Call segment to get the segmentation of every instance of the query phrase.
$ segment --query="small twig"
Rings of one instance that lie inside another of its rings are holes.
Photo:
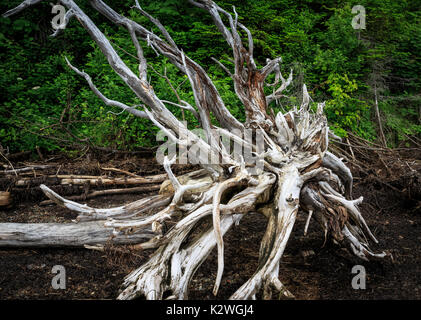
[[[130,176],[135,177],[139,177],[139,176],[135,174],[121,169],[115,168],[107,168],[101,167],[100,169],[107,171],[110,171],[123,173]]]
[[[54,166],[51,165],[33,165],[35,166],[30,166],[22,168],[16,169],[13,168],[13,170],[8,170],[0,171],[0,173],[8,174],[9,173],[14,173],[17,175],[18,171],[20,174],[21,172],[32,171],[36,169],[44,169],[49,168]]]

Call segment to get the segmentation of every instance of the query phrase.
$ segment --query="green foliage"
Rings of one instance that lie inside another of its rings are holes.
[[[294,82],[286,93],[289,97],[269,106],[278,111],[300,103],[301,84],[305,83],[314,101],[326,101],[326,112],[330,125],[337,134],[343,136],[350,130],[367,139],[375,140],[377,135],[372,109],[374,104],[373,84],[382,87],[379,97],[379,105],[388,141],[391,146],[410,141],[408,137],[420,135],[420,131],[421,47],[421,9],[411,0],[362,0],[358,3],[367,9],[367,30],[354,30],[351,26],[353,1],[294,0],[216,0],[220,6],[230,12],[234,4],[240,20],[253,33],[256,63],[261,67],[268,59],[283,56],[282,70],[285,77],[294,68]],[[88,72],[97,86],[107,97],[133,106],[141,103],[111,69],[103,55],[75,19],[57,38],[51,38],[51,6],[47,3],[42,3],[10,19],[0,18],[0,74],[0,144],[12,151],[30,150],[38,146],[48,150],[75,150],[86,144],[116,149],[134,149],[138,147],[155,145],[156,129],[146,120],[136,118],[116,108],[108,107],[91,92],[85,81],[66,66],[64,56],[68,57],[75,66]],[[139,1],[144,9],[161,20],[181,49],[207,70],[228,108],[239,120],[244,121],[244,108],[235,94],[232,81],[210,58],[214,57],[232,69],[231,52],[207,13],[181,0],[149,1]],[[181,98],[194,105],[194,98],[188,81],[174,66],[143,44],[149,65],[148,75],[156,93],[162,99],[177,102],[177,98],[165,79],[155,73],[166,74]],[[105,33],[129,67],[137,73],[137,64],[134,47],[126,30],[112,25],[83,2],[81,6]],[[160,34],[158,29],[131,7],[132,1],[115,0],[109,2],[113,8]],[[2,13],[17,5],[22,0],[14,0],[0,4]],[[193,129],[198,123],[188,110],[183,116]],[[180,120],[183,115],[178,107],[167,105]],[[372,82],[373,73],[381,82]],[[268,94],[272,88],[265,88]],[[273,74],[268,80],[273,82]]]

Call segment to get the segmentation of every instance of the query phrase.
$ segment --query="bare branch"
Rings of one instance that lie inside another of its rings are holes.
[[[55,37],[64,29],[65,29],[70,20],[74,15],[74,11],[72,10],[68,10],[65,15],[64,17],[64,21],[63,22],[55,32],[50,36]]]
[[[248,39],[249,54],[251,62],[252,65],[255,70],[257,68],[254,61],[253,54],[254,48],[253,39],[250,30],[242,24],[240,23],[237,24],[247,33]]]
[[[153,17],[142,9],[139,4],[138,0],[135,0],[136,4],[134,7],[136,8],[146,17],[159,28],[159,29],[171,46],[177,49],[178,49],[177,45],[176,44],[168,32],[165,28],[160,22],[159,20]]]
[[[85,72],[81,71],[72,65],[66,57],[65,59],[69,67],[79,75],[83,77],[84,77],[92,91],[107,105],[110,106],[115,106],[124,110],[138,117],[149,119],[148,115],[143,111],[138,110],[134,107],[130,107],[118,101],[112,100],[109,99],[102,94],[93,83],[91,77]]]
[[[73,10],[75,15],[84,28],[88,31],[92,38],[100,48],[103,53],[107,58],[110,65],[113,69],[133,91],[139,98],[144,103],[149,106],[167,122],[169,126],[176,130],[181,124],[166,108],[155,95],[149,83],[140,79],[129,69],[116,52],[108,40],[84,12],[71,0],[63,0],[61,1],[69,10]]]
[[[202,108],[199,108],[200,121],[209,141],[211,142],[211,145],[217,145],[217,144],[211,130],[212,126],[209,112],[209,108],[202,105],[207,102],[201,101],[202,95],[200,95],[201,91],[201,88],[196,86],[201,82],[198,83],[193,80],[193,76],[190,72],[189,68],[187,66],[186,61],[186,57],[182,51],[182,61],[185,68],[186,74],[190,82],[195,100],[197,106],[202,106]]]
[[[171,40],[168,44],[156,35],[137,23],[119,14],[112,9],[100,0],[91,0],[92,6],[110,20],[118,25],[126,27],[128,23],[131,24],[137,35],[141,37],[145,41],[150,42],[156,50],[166,57],[181,71],[186,74],[186,67],[187,66],[192,74],[197,75],[192,79],[197,83],[196,87],[202,87],[203,89],[200,94],[200,103],[196,105],[198,109],[209,109],[215,116],[223,128],[235,128],[243,130],[243,125],[234,117],[231,114],[226,107],[213,83],[202,67],[187,57],[185,57],[186,65],[183,64],[182,52],[178,48],[171,45]],[[158,23],[157,19],[154,23]]]
[[[147,62],[144,56],[142,48],[140,45],[136,35],[131,25],[127,23],[127,28],[130,34],[133,43],[136,49],[137,55],[139,62],[139,78],[146,82],[147,80]]]
[[[320,224],[326,240],[329,233],[336,243],[346,245],[351,253],[362,259],[382,258],[386,253],[376,254],[368,248],[368,240],[378,242],[357,208],[364,198],[352,200],[352,174],[340,159],[328,152],[329,127],[323,112],[324,103],[318,103],[316,113],[310,109],[310,97],[304,84],[301,108],[294,106],[288,113],[268,114],[266,108],[271,101],[280,97],[292,80],[292,69],[287,81],[283,78],[280,68],[281,58],[268,60],[266,66],[258,70],[253,61],[253,41],[250,31],[240,23],[234,6],[232,15],[209,0],[189,0],[195,5],[208,11],[233,53],[234,72],[215,60],[233,79],[235,91],[245,108],[246,120],[244,126],[230,114],[211,80],[204,70],[179,49],[161,23],[143,10],[137,0],[135,7],[161,30],[164,40],[139,24],[118,14],[101,0],[91,0],[93,7],[113,22],[127,29],[134,44],[139,62],[139,76],[129,69],[103,34],[72,0],[60,0],[69,10],[68,18],[73,14],[97,44],[113,69],[144,104],[142,111],[105,97],[94,84],[90,76],[67,62],[70,68],[85,79],[93,92],[105,103],[149,120],[187,153],[191,162],[204,168],[177,178],[171,168],[177,158],[173,153],[163,157],[164,177],[154,176],[153,180],[169,178],[160,186],[160,195],[115,208],[94,208],[63,198],[43,184],[40,189],[54,202],[79,213],[77,221],[100,220],[91,224],[35,225],[0,224],[0,245],[14,246],[19,245],[80,245],[90,248],[98,242],[103,243],[110,238],[118,242],[143,242],[135,248],[158,248],[148,261],[126,277],[119,299],[128,299],[143,295],[150,299],[162,299],[165,292],[170,292],[170,299],[185,299],[188,295],[189,284],[195,272],[216,245],[218,267],[213,293],[217,294],[222,278],[224,266],[224,233],[245,214],[253,212],[263,213],[269,220],[260,247],[257,271],[230,297],[234,299],[254,299],[262,293],[263,299],[270,299],[275,292],[289,298],[294,297],[278,279],[281,259],[294,225],[300,207],[309,213],[304,229],[305,234],[313,216]],[[146,42],[157,54],[161,54],[186,75],[192,89],[197,110],[181,99],[164,70],[163,75],[151,69],[165,79],[177,98],[178,103],[159,99],[147,79],[147,66],[140,40]],[[197,116],[209,143],[191,131],[166,108],[166,103],[191,111]],[[120,179],[127,183],[150,183],[152,178],[124,178],[100,180],[107,184]],[[266,97],[264,93],[265,79],[274,72],[273,94]],[[78,177],[65,182],[81,185],[91,178]],[[36,2],[27,0],[11,11],[17,12]],[[243,45],[239,31],[247,32],[248,50]],[[211,121],[212,112],[222,126],[214,126]],[[173,226],[167,230],[164,226],[166,219]],[[203,223],[211,214],[213,224]],[[67,234],[81,238],[64,240]],[[33,232],[42,232],[42,239]]]
[[[273,121],[266,111],[267,106],[263,88],[264,81],[271,68],[259,70],[256,67],[253,56],[253,40],[249,30],[238,22],[238,15],[234,7],[234,17],[229,13],[210,0],[201,0],[199,1],[189,1],[193,4],[208,11],[216,26],[232,49],[234,59],[235,71],[232,77],[236,94],[244,105],[246,112],[246,127],[252,127],[256,128],[260,126],[266,129],[273,126]],[[238,26],[247,33],[249,50],[245,49],[239,33],[237,29]],[[221,18],[220,13],[224,15],[229,21],[230,31],[225,25]]]
[[[191,111],[195,117],[196,119],[200,121],[200,117],[196,110],[187,102],[183,100],[180,100],[180,104],[175,103],[170,101],[164,100],[160,100],[164,103],[165,103],[180,107],[180,108]]]
[[[271,94],[266,97],[266,100],[268,105],[274,100],[278,99],[283,96],[283,91],[291,84],[293,77],[293,70],[291,69],[290,73],[287,80],[284,79],[280,70],[279,65],[276,68],[275,82],[272,84],[267,84],[270,86],[275,86],[278,84],[279,80],[281,80],[281,84],[279,88],[277,89]]]
[[[272,60],[268,59],[267,62],[266,66],[265,66],[261,69],[261,73],[264,78],[264,79],[275,70],[276,70],[277,65],[282,62],[282,58],[280,57],[277,58]]]
[[[226,66],[219,61],[213,57],[210,58],[219,65],[232,79],[234,78],[233,75]]]

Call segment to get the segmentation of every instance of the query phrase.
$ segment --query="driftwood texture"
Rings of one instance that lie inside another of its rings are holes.
[[[231,299],[269,299],[279,295],[293,297],[278,278],[281,259],[299,210],[308,212],[307,227],[313,217],[320,225],[325,236],[344,246],[361,259],[382,258],[386,253],[375,254],[369,249],[369,241],[378,242],[369,229],[358,208],[363,198],[352,200],[352,174],[340,159],[328,151],[329,136],[335,137],[330,131],[323,111],[324,103],[314,104],[315,111],[311,111],[309,94],[304,84],[301,105],[284,114],[268,112],[271,103],[282,96],[292,80],[292,70],[286,80],[281,73],[281,58],[267,59],[263,68],[258,68],[255,61],[252,34],[239,20],[234,7],[232,14],[209,0],[188,1],[193,5],[207,12],[232,51],[234,70],[217,61],[233,80],[235,92],[245,109],[246,119],[243,124],[232,116],[205,70],[180,49],[162,24],[148,13],[135,0],[135,8],[159,29],[161,37],[134,21],[121,15],[101,0],[90,0],[93,8],[117,25],[127,30],[136,50],[139,66],[135,73],[122,60],[106,37],[73,0],[59,0],[67,9],[65,21],[75,17],[87,31],[106,57],[111,67],[142,102],[143,106],[133,107],[106,97],[97,88],[88,74],[67,62],[70,68],[84,79],[92,90],[105,104],[118,107],[136,116],[148,119],[178,145],[187,148],[194,146],[200,152],[189,154],[190,159],[204,168],[201,172],[182,178],[176,178],[171,169],[176,157],[163,157],[163,164],[169,179],[162,187],[160,198],[149,198],[121,207],[106,209],[92,208],[61,197],[46,186],[41,186],[46,195],[56,203],[79,213],[76,225],[0,225],[0,246],[21,243],[74,245],[74,239],[64,234],[85,234],[78,243],[92,244],[109,237],[111,229],[116,236],[113,241],[127,239],[121,234],[130,234],[134,243],[146,234],[154,236],[139,246],[156,249],[150,260],[126,276],[118,299],[130,299],[141,296],[151,299],[162,299],[165,292],[170,292],[171,299],[188,299],[188,282],[215,246],[217,247],[217,273],[213,293],[217,295],[224,269],[224,234],[248,212],[260,212],[268,218],[267,228],[260,247],[258,268],[251,278],[235,291]],[[145,43],[157,53],[165,57],[188,77],[194,96],[194,106],[184,101],[168,102],[159,98],[148,81],[147,73],[148,67],[142,47]],[[166,103],[174,104],[197,117],[207,139],[201,139],[167,109]],[[43,0],[27,0],[4,14],[10,16]],[[242,151],[232,150],[221,142],[221,135],[242,146]],[[195,230],[207,217],[211,218],[212,224]],[[272,94],[265,96],[264,86],[272,86]],[[275,83],[266,83],[270,74],[275,74]],[[218,122],[218,126],[211,123],[211,112]],[[36,237],[31,236],[36,229],[43,231]],[[170,221],[174,224],[168,230],[163,226]],[[254,162],[244,156],[244,152],[253,156]],[[105,235],[97,234],[102,227]],[[243,44],[242,34],[248,39]],[[95,232],[88,231],[94,225]],[[196,236],[190,237],[194,229]]]

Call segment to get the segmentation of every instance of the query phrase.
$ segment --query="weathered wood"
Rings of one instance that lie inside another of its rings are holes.
[[[115,106],[135,116],[146,118],[164,132],[171,141],[186,148],[193,147],[201,152],[191,154],[191,161],[200,165],[205,173],[176,177],[170,167],[177,159],[165,156],[163,164],[167,174],[148,178],[131,178],[54,177],[60,184],[77,185],[154,184],[166,180],[161,187],[159,196],[146,198],[127,205],[114,208],[93,208],[64,198],[43,184],[41,188],[48,197],[57,204],[79,213],[78,221],[101,220],[97,222],[73,224],[0,224],[0,243],[18,246],[45,245],[95,245],[115,234],[115,241],[141,241],[136,247],[157,249],[148,261],[126,277],[119,299],[131,299],[142,295],[149,299],[162,299],[165,291],[170,291],[173,299],[188,298],[188,285],[194,274],[216,244],[218,267],[214,290],[217,295],[224,268],[224,234],[248,212],[262,212],[269,219],[266,232],[261,243],[257,270],[230,298],[235,299],[255,299],[260,292],[263,298],[268,299],[279,293],[287,297],[294,297],[278,279],[279,265],[300,208],[309,212],[305,231],[313,216],[319,222],[326,240],[329,233],[336,242],[348,248],[351,253],[362,259],[383,258],[385,253],[375,254],[369,248],[368,240],[377,241],[357,208],[362,199],[352,200],[352,174],[340,159],[327,151],[331,133],[323,111],[324,103],[318,103],[316,111],[312,113],[311,100],[306,85],[302,87],[302,103],[284,114],[267,112],[270,103],[280,97],[292,80],[292,70],[287,80],[283,78],[280,68],[281,58],[275,58],[259,69],[254,60],[253,38],[250,31],[240,22],[234,7],[233,15],[210,0],[188,0],[194,5],[207,11],[233,53],[234,73],[220,62],[217,63],[233,78],[235,92],[245,109],[246,119],[244,125],[235,119],[226,107],[214,84],[204,70],[181,50],[161,23],[143,10],[137,1],[135,7],[157,27],[163,39],[140,24],[117,13],[101,0],[91,0],[92,6],[112,22],[127,29],[136,51],[139,62],[137,75],[124,62],[106,37],[73,0],[60,0],[68,10],[67,18],[76,17],[106,57],[111,67],[144,105],[142,110],[108,98],[101,93],[87,73],[78,69],[65,59],[71,69],[85,79],[92,91],[107,105]],[[139,40],[143,41],[157,53],[164,56],[188,78],[193,94],[196,108],[179,101],[197,117],[207,139],[201,139],[167,109],[166,104],[174,104],[158,97],[148,81],[146,60]],[[243,148],[232,150],[220,142],[220,132]],[[7,12],[8,17],[39,1],[26,0],[19,6]],[[212,224],[199,230],[202,222],[212,214]],[[244,157],[244,148],[256,157],[253,163]],[[264,85],[273,87],[272,95],[264,96]],[[275,73],[275,82],[267,85],[266,80],[271,73]],[[247,45],[243,44],[239,29],[247,34]],[[20,186],[30,185],[29,179],[21,179]],[[211,121],[211,113],[215,116],[220,128]],[[166,222],[173,226],[167,229]]]
[[[154,184],[163,182],[167,178],[167,174],[160,174],[158,175],[142,177],[127,177],[113,178],[94,176],[74,176],[70,175],[44,176],[38,178],[24,178],[16,181],[15,186],[20,187],[29,186],[35,183],[40,180],[49,181],[49,180],[53,181],[53,184],[68,185],[83,185],[88,184],[94,186],[100,186],[123,185],[133,185]]]
[[[147,241],[157,235],[150,228],[146,228],[139,232],[133,234],[115,233],[113,228],[105,227],[103,221],[97,221],[93,222],[73,223],[0,223],[0,247],[84,247],[84,245],[95,245],[111,243],[116,244],[135,244]]]
[[[150,186],[146,186],[130,188],[115,189],[101,190],[91,192],[85,195],[79,195],[71,196],[67,197],[67,199],[72,200],[82,200],[89,199],[101,196],[109,195],[124,194],[129,194],[138,193],[151,192],[160,190],[160,185],[154,185]],[[47,205],[54,204],[55,202],[51,200],[45,200],[41,202],[38,204],[41,206]]]
[[[0,207],[6,207],[11,205],[12,203],[12,197],[10,192],[2,191],[0,191]]]
[[[12,170],[6,170],[0,171],[1,174],[12,174],[25,172],[29,171],[40,170],[50,168],[54,166],[50,165],[33,165],[35,166],[31,166],[22,168],[10,169]]]
[[[98,220],[102,220],[110,218],[120,219],[134,216],[140,214],[149,209],[159,208],[160,207],[168,204],[172,197],[172,195],[158,195],[142,199],[122,206],[111,208],[102,209],[94,208],[63,198],[45,185],[40,185],[41,188],[48,198],[57,204],[68,209],[79,213],[79,215],[76,219],[76,221]]]

